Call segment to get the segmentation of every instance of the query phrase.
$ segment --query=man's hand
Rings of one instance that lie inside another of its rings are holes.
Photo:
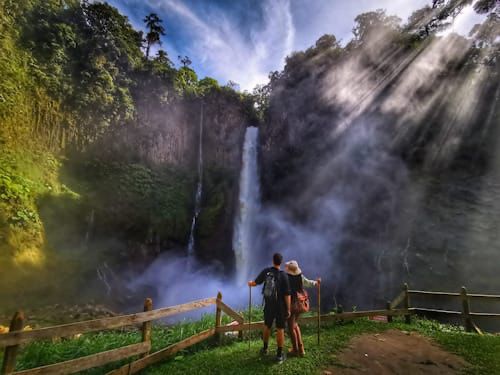
[[[291,312],[288,308],[285,318],[287,319],[290,318],[291,314]]]
[[[255,282],[256,281],[250,280],[252,281],[248,281],[248,285],[249,287],[253,287],[257,285]]]
[[[316,281],[318,285],[321,284],[321,278],[317,278]]]

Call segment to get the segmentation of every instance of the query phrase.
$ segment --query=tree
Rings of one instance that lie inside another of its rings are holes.
[[[192,63],[192,62],[188,56],[185,56],[183,57],[179,55],[178,58],[181,63],[183,66],[184,67],[189,67]]]
[[[168,56],[167,52],[161,49],[157,52],[157,54],[156,61],[160,63],[161,64],[168,65],[166,66],[172,67],[172,63],[169,57]]]
[[[451,25],[453,21],[461,12],[464,8],[472,3],[472,0],[433,0],[432,5],[417,10],[410,16],[408,22],[406,29],[422,38],[427,37],[432,34],[438,33]],[[491,0],[481,0],[476,3],[475,7],[476,11],[487,9],[490,6]]]
[[[176,90],[179,95],[196,95],[198,87],[198,78],[194,70],[185,66],[180,68],[177,72],[174,82],[174,86]]]
[[[474,4],[474,8],[476,12],[481,14],[491,12],[493,12],[498,3],[497,0],[479,0]]]
[[[204,95],[213,90],[217,90],[221,88],[220,87],[217,81],[213,78],[209,77],[204,78],[198,82],[198,86],[200,94]]]
[[[315,44],[316,48],[320,50],[325,50],[331,48],[335,48],[339,47],[339,44],[334,35],[329,34],[325,34],[318,39]]]
[[[376,11],[372,11],[360,14],[355,19],[355,26],[352,31],[354,35],[354,41],[358,42],[358,43],[363,41],[373,33],[379,33],[385,30],[398,30],[401,20],[398,16],[387,16],[383,9],[377,9]]]
[[[147,45],[146,50],[146,58],[149,58],[150,47],[155,44],[161,45],[161,36],[165,34],[165,30],[162,25],[162,21],[156,13],[152,13],[145,17],[143,21],[145,22],[146,26],[149,30],[146,35],[146,41]]]

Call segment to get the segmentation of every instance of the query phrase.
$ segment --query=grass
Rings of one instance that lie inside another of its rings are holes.
[[[321,332],[321,344],[317,346],[315,325],[302,327],[307,356],[303,358],[290,358],[281,365],[274,361],[275,342],[270,340],[270,355],[262,357],[258,354],[261,344],[258,332],[253,332],[249,340],[240,341],[232,337],[225,337],[220,345],[215,345],[215,340],[208,340],[179,353],[172,359],[146,369],[142,374],[255,374],[317,374],[322,369],[339,365],[336,354],[344,348],[352,337],[360,334],[381,332],[388,329],[397,329],[417,332],[432,338],[447,350],[461,356],[472,365],[463,371],[467,374],[500,374],[500,336],[490,335],[479,336],[475,334],[466,333],[460,328],[422,319],[415,319],[413,324],[407,325],[397,318],[392,324],[382,324],[363,319],[348,323],[323,325]],[[25,369],[63,361],[138,342],[140,341],[140,332],[136,330],[126,330],[88,334],[76,339],[54,342],[38,342],[27,345],[20,353],[17,370]],[[213,327],[214,319],[213,315],[206,315],[196,322],[185,321],[172,326],[158,325],[153,326],[152,342],[153,346],[152,351],[156,351],[206,329]],[[103,374],[127,362],[123,361],[83,372],[83,374]],[[257,321],[261,316],[261,312],[254,311],[253,316]],[[231,320],[224,316],[224,322]]]

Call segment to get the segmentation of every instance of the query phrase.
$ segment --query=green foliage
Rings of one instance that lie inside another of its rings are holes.
[[[233,177],[230,172],[223,169],[210,168],[205,173],[205,190],[207,198],[203,205],[203,208],[200,214],[198,233],[200,237],[210,237],[216,229],[216,226],[222,221],[225,209],[231,193],[234,184]]]
[[[402,20],[396,16],[387,16],[383,9],[377,9],[377,10],[360,14],[355,19],[355,26],[353,29],[354,41],[359,42],[366,40],[368,36],[372,36],[375,34],[381,34],[392,31],[398,31]]]
[[[183,95],[192,96],[198,94],[198,78],[195,71],[187,66],[182,66],[177,72],[174,83],[174,87],[179,95]]]
[[[112,233],[127,233],[132,237],[142,241],[147,237],[148,229],[154,231],[162,237],[179,241],[183,241],[189,230],[191,194],[189,188],[192,182],[189,175],[179,170],[164,168],[155,168],[135,163],[128,163],[117,161],[104,161],[97,159],[91,159],[69,166],[70,170],[78,174],[78,180],[82,184],[79,188],[96,211],[96,225],[100,227],[102,231]]]
[[[210,77],[206,77],[204,78],[198,82],[198,89],[201,94],[204,95],[211,91],[212,90],[219,90],[220,88],[218,82],[214,79]]]

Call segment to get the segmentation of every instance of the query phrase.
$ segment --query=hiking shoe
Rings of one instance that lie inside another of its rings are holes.
[[[260,353],[261,356],[267,355],[268,354],[268,350],[265,348],[261,348],[259,353]]]
[[[285,361],[286,357],[284,353],[281,353],[281,355],[277,355],[276,358],[277,362],[279,363],[283,363]]]

